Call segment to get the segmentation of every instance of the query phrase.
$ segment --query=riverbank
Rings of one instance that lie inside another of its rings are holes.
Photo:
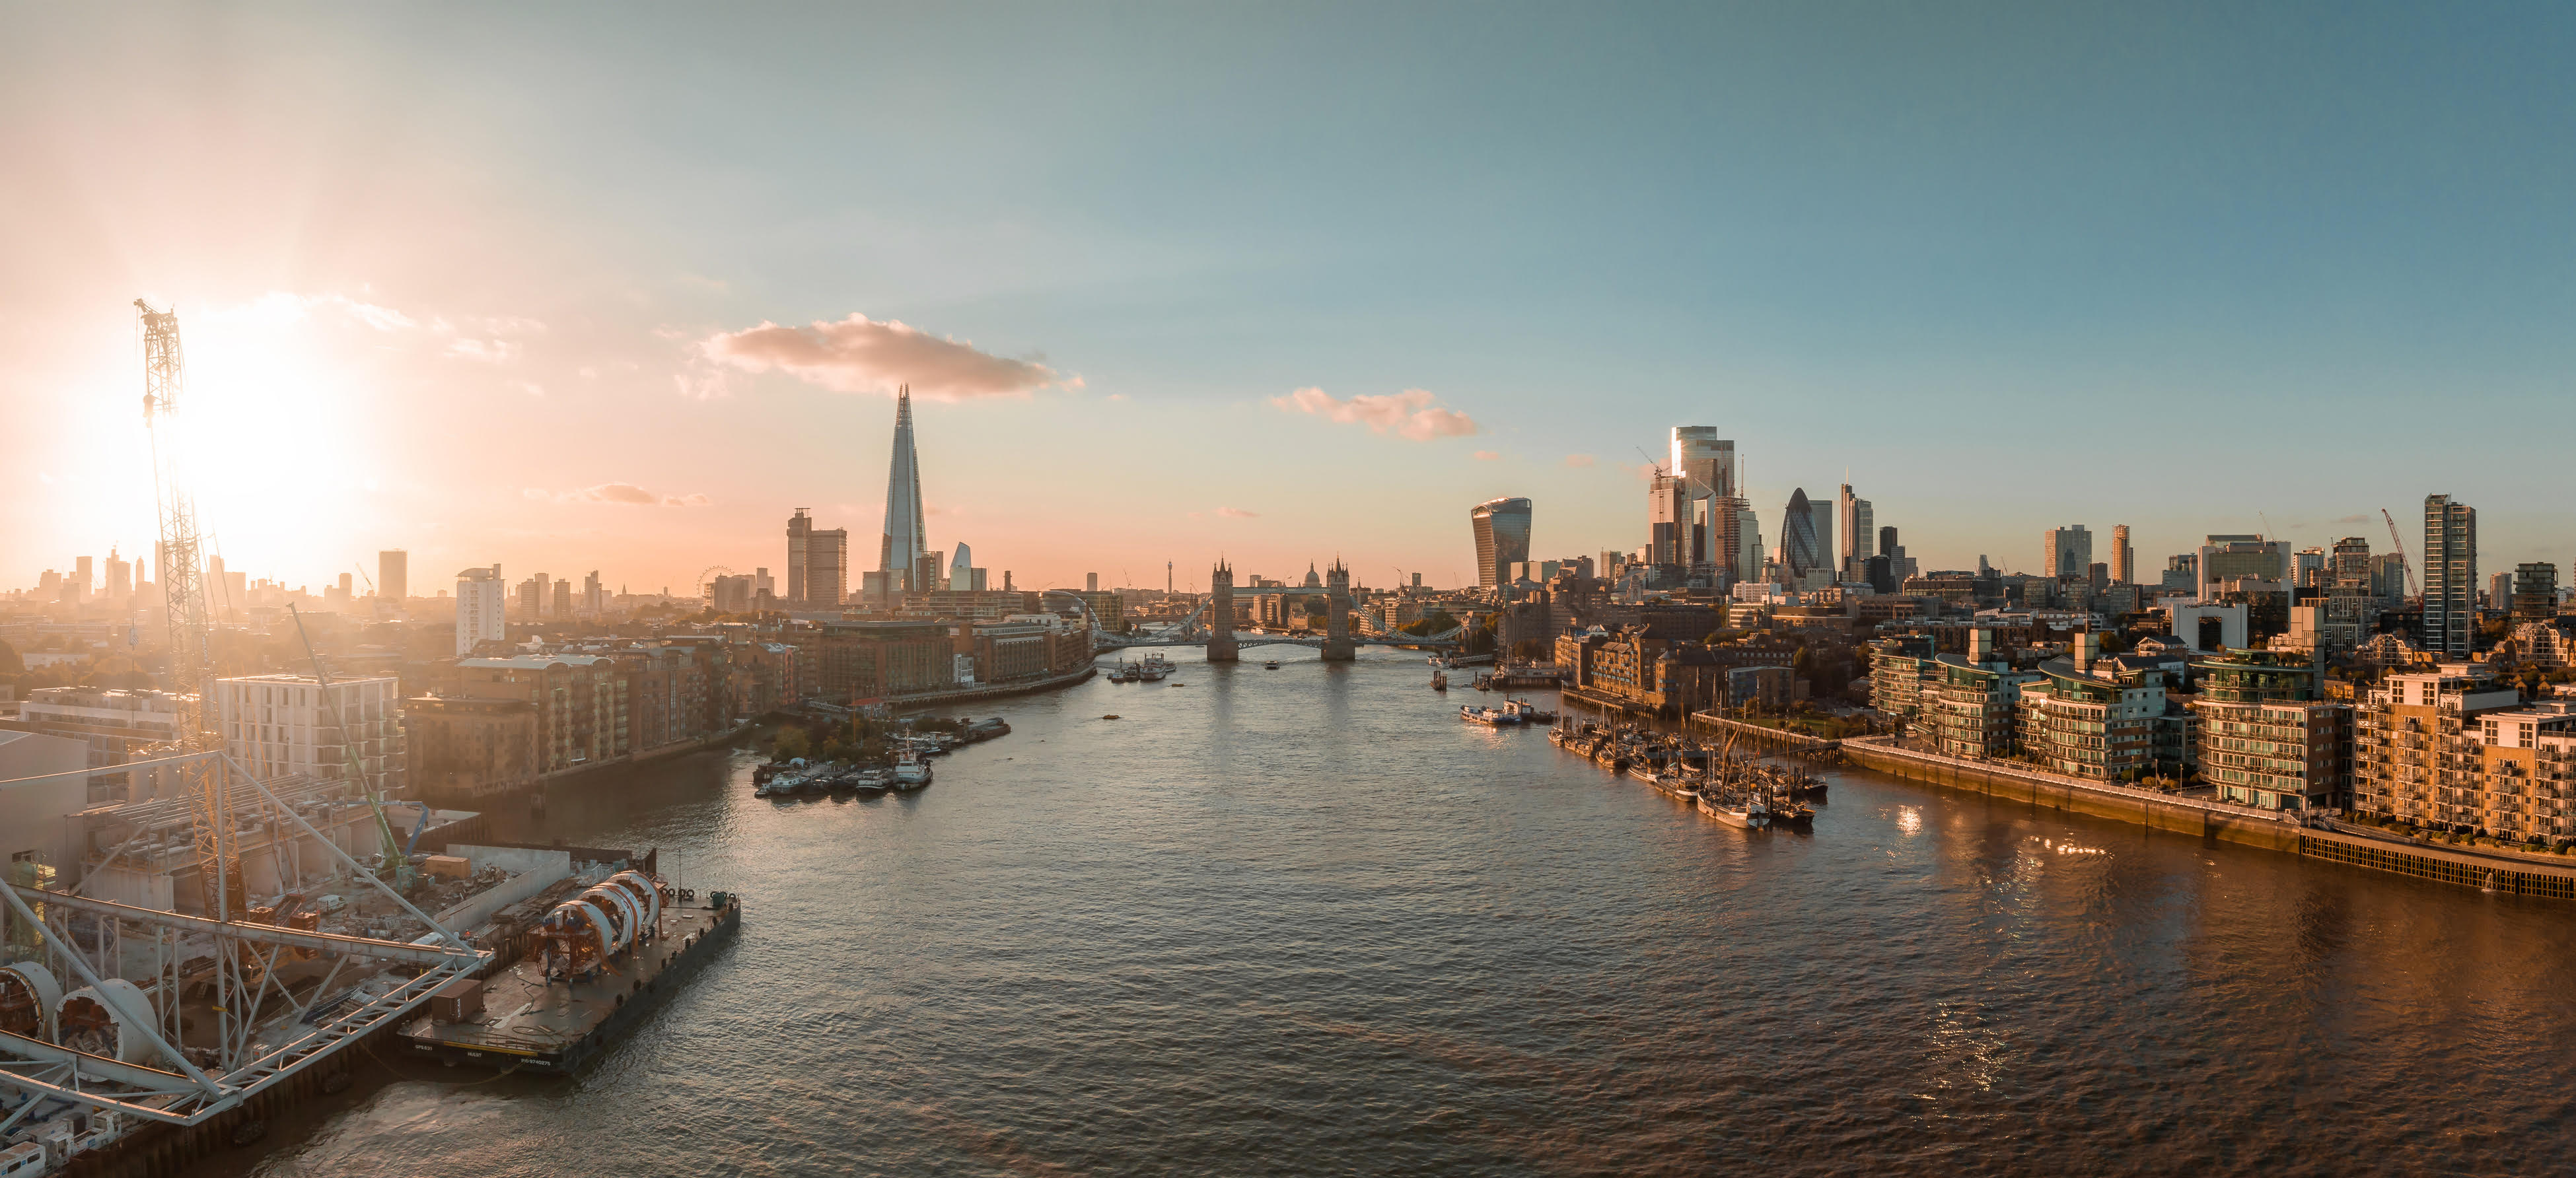
[[[2576,864],[2553,863],[2518,853],[2491,853],[2383,836],[2357,834],[2302,823],[2299,812],[2272,811],[2082,779],[1999,763],[1974,761],[1894,745],[1889,737],[1870,737],[1841,741],[1841,753],[1855,764],[1908,781],[2141,825],[2151,829],[2229,842],[2483,890],[2576,900]]]
[[[904,710],[989,699],[996,699],[1047,691],[1079,684],[1095,676],[1099,670],[1095,664],[1061,674],[1040,679],[1004,684],[987,685],[890,696],[885,701],[889,707]]]

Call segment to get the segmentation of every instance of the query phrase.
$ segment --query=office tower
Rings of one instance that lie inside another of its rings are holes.
[[[1086,592],[1098,592],[1099,586],[1099,578],[1096,572],[1086,573]]]
[[[586,574],[581,599],[578,605],[579,612],[595,617],[606,613],[607,595],[598,571],[594,570]],[[767,578],[765,569],[760,569],[758,580],[764,589]]]
[[[1660,565],[1678,565],[1690,563],[1690,514],[1693,506],[1688,479],[1672,475],[1655,475],[1649,485],[1649,563]]]
[[[1508,583],[1508,566],[1529,560],[1532,514],[1531,501],[1525,498],[1506,497],[1490,500],[1471,509],[1471,527],[1476,552],[1479,587],[1494,591]]]
[[[103,565],[104,578],[103,595],[112,602],[123,602],[133,595],[132,563],[121,559],[113,546]]]
[[[498,566],[468,568],[456,575],[455,653],[459,656],[470,655],[479,642],[506,640],[506,589]]]
[[[2209,535],[2197,555],[2198,595],[2205,600],[2215,600],[2221,593],[2239,590],[2276,593],[2286,592],[2291,582],[2291,556],[2286,543],[2251,534]]]
[[[1737,581],[1758,581],[1762,575],[1765,547],[1762,540],[1756,511],[1742,498],[1722,501],[1735,520],[1731,530],[1733,543],[1733,574]]]
[[[2043,575],[2052,578],[2083,575],[2092,563],[2092,549],[2090,531],[2083,525],[2069,525],[2048,530],[2044,535],[2044,554]]]
[[[2518,621],[2540,621],[2557,616],[2557,570],[2554,564],[2542,562],[2526,562],[2517,565],[2513,577],[2511,608],[2513,618]]]
[[[2327,558],[2325,550],[2319,546],[2299,550],[2292,555],[2292,569],[2291,584],[2298,588],[2322,588]]]
[[[2135,584],[2135,553],[2130,541],[2130,530],[2128,525],[2123,524],[2114,526],[2110,564],[2111,584]]]
[[[399,609],[408,597],[407,562],[407,550],[380,550],[377,588],[379,596]]]
[[[1878,530],[1878,544],[1877,555],[1897,556],[1899,548],[1899,530],[1893,526],[1880,526]]]
[[[550,616],[558,621],[569,620],[573,613],[572,587],[569,580],[559,578],[553,582],[551,612]]]
[[[1814,563],[1810,571],[1821,572],[1828,579],[1838,579],[1836,528],[1838,505],[1830,501],[1810,501],[1810,512],[1814,535]]]
[[[1802,488],[1794,489],[1785,509],[1779,561],[1792,587],[1803,587],[1808,574],[1823,567],[1822,539],[1817,532],[1818,512],[1805,495]]]
[[[78,601],[85,600],[93,594],[95,584],[94,577],[93,558],[89,556],[78,556],[75,562],[73,600]]]
[[[2424,512],[2423,607],[2423,640],[2426,648],[2452,659],[2467,659],[2473,651],[2477,624],[2476,522],[2474,508],[2453,502],[2447,494],[2427,495]]]
[[[337,588],[342,598],[354,598],[354,574],[344,572],[337,575]]]
[[[1689,563],[1727,565],[1730,546],[1726,538],[1732,518],[1725,505],[1738,494],[1734,442],[1717,437],[1716,426],[1675,426],[1671,432],[1669,473],[1689,481],[1688,503],[1684,529]]]
[[[879,569],[887,574],[885,591],[889,597],[901,592],[933,587],[913,579],[918,574],[920,557],[928,553],[917,453],[908,386],[899,389],[897,417],[893,440]]]
[[[1861,564],[1871,553],[1869,547],[1874,531],[1872,506],[1868,500],[1856,497],[1849,483],[1839,486],[1836,502],[1838,532],[1834,550],[1838,576],[1845,580],[1862,579],[1866,574]]]
[[[953,591],[981,589],[975,582],[972,566],[973,558],[970,546],[961,540],[957,546],[950,565],[948,588]]]
[[[917,556],[911,584],[917,592],[930,592],[946,584],[945,570],[946,554],[929,550]]]

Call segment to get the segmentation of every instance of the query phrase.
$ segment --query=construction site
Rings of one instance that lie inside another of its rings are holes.
[[[390,725],[378,714],[348,714],[320,657],[309,679],[278,677],[265,695],[213,708],[212,633],[184,452],[170,427],[183,395],[177,316],[137,301],[168,624],[168,690],[179,706],[178,740],[114,767],[126,779],[111,801],[92,801],[92,765],[0,780],[0,820],[41,842],[10,859],[0,890],[0,1178],[56,1173],[162,1175],[265,1135],[267,1117],[349,1085],[349,1049],[453,1051],[451,1061],[572,1071],[651,1006],[633,995],[664,990],[738,926],[739,901],[717,892],[705,901],[661,881],[652,851],[486,844],[481,814],[384,796],[401,760]],[[333,730],[346,761],[318,773],[245,760],[227,730],[291,718]]]

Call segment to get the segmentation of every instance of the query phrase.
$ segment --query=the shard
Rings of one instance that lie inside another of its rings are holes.
[[[913,578],[921,559],[928,551],[908,385],[899,389],[897,421],[893,437],[880,564],[883,585],[888,596],[914,589]]]

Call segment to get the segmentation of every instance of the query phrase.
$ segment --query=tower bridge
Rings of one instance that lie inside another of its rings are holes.
[[[1324,576],[1322,588],[1301,591],[1329,596],[1327,629],[1320,637],[1237,631],[1232,627],[1234,594],[1233,571],[1221,560],[1212,573],[1210,598],[1180,624],[1163,634],[1141,637],[1106,634],[1093,619],[1098,649],[1162,646],[1205,646],[1209,662],[1236,662],[1245,646],[1294,645],[1321,651],[1324,662],[1351,661],[1359,645],[1453,648],[1463,647],[1465,636],[1463,625],[1436,636],[1361,636],[1350,633],[1351,596],[1349,570],[1338,561]],[[1211,617],[1211,624],[1202,628],[1200,618]],[[1213,619],[1224,619],[1221,630]],[[1087,603],[1084,615],[1091,617]]]

